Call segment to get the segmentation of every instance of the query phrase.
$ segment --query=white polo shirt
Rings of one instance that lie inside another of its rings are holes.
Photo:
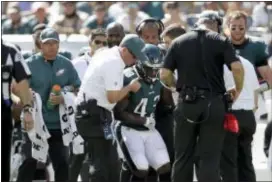
[[[76,102],[78,104],[83,101],[84,97],[84,92],[86,100],[93,98],[97,100],[98,105],[102,107],[111,111],[115,105],[108,102],[107,95],[106,96],[107,91],[114,91],[121,90],[123,86],[123,71],[125,67],[125,63],[121,57],[119,50],[117,46],[109,49],[102,50],[98,52],[92,57],[92,61],[89,64],[84,77],[77,97]]]
[[[82,81],[85,73],[91,60],[91,56],[90,56],[89,52],[85,52],[84,55],[81,56],[76,58],[73,60],[72,61],[72,65],[73,63],[74,67],[76,70],[81,81]]]
[[[235,102],[234,103],[232,107],[233,110],[238,110],[242,109],[247,110],[252,110],[254,107],[254,91],[259,88],[259,84],[257,76],[253,65],[246,59],[240,56],[239,57],[244,69],[244,84],[241,92],[239,96]],[[235,88],[234,79],[232,74],[230,70],[225,66],[224,73],[225,86],[227,90],[229,90],[233,88]]]

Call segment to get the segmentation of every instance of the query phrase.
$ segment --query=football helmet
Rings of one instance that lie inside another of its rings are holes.
[[[141,51],[147,56],[148,60],[138,60],[136,64],[136,68],[139,75],[143,80],[150,84],[158,80],[158,73],[163,64],[163,56],[161,51],[158,46],[151,44],[146,44],[143,50]]]

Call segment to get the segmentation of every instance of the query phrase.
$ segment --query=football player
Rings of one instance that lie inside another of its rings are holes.
[[[163,63],[160,49],[157,46],[147,43],[143,51],[147,56],[149,60],[138,60],[135,65],[124,70],[124,85],[129,84],[132,80],[138,79],[141,85],[140,89],[135,93],[129,93],[129,95],[117,104],[114,110],[115,118],[121,122],[116,123],[115,132],[115,136],[117,140],[119,157],[123,160],[123,164],[120,177],[120,182],[127,182],[131,180],[131,176],[133,175],[146,180],[149,168],[150,165],[157,173],[158,180],[160,175],[169,172],[171,167],[167,149],[162,137],[155,127],[156,123],[154,116],[155,109],[159,100],[163,100],[171,110],[174,108],[171,92],[165,89],[162,85],[158,77],[158,72]]]
[[[160,100],[156,107],[155,118],[157,123],[156,125],[156,129],[158,130],[162,137],[167,147],[167,148],[170,158],[171,165],[173,164],[174,158],[173,136],[173,113],[168,108],[167,104],[164,103],[163,100]],[[160,43],[161,41],[160,36],[164,30],[164,26],[162,22],[159,20],[150,18],[144,20],[137,25],[136,30],[138,36],[142,38],[147,44],[152,44],[158,46],[161,52],[161,59],[163,59],[164,55],[165,55],[167,50],[165,46],[165,45]],[[169,172],[163,175],[161,175],[161,180],[167,181],[171,181],[171,171],[169,171]],[[172,96],[171,94],[171,99],[174,100]],[[153,175],[152,173],[149,175]]]

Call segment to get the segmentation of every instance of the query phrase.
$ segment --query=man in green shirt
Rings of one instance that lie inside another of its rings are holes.
[[[236,51],[236,53],[248,60],[253,64],[258,75],[261,87],[266,86],[266,90],[272,87],[272,71],[268,64],[268,49],[264,42],[255,37],[250,37],[246,35],[247,21],[247,16],[244,12],[240,11],[233,11],[228,14],[226,20],[227,26],[230,34],[230,38],[233,45]],[[251,150],[250,145],[252,141],[252,136],[256,129],[255,123],[251,124],[246,118],[245,121],[239,121],[240,129],[245,129],[242,130],[243,136],[239,131],[239,136],[235,136],[240,141],[237,144],[237,152],[235,158],[240,159],[236,161],[233,161],[229,158],[233,156],[232,152],[229,152],[228,155],[223,155],[221,163],[225,165],[221,166],[222,175],[223,174],[226,176],[231,176],[232,170],[228,169],[233,169],[233,165],[237,166],[235,173],[238,173],[238,177],[237,181],[256,181],[256,176],[252,162],[252,154]],[[265,119],[266,114],[261,118]],[[240,124],[244,122],[244,125]]]
[[[53,28],[47,28],[42,31],[40,36],[41,46],[41,51],[26,60],[29,67],[32,73],[32,77],[30,80],[30,88],[41,96],[42,104],[42,113],[45,124],[49,131],[51,136],[48,140],[49,148],[49,156],[52,162],[55,173],[55,181],[68,181],[68,148],[63,145],[59,111],[59,104],[62,104],[64,101],[62,96],[55,96],[50,94],[53,85],[58,85],[62,88],[66,86],[71,86],[76,89],[80,86],[80,81],[76,71],[70,61],[64,57],[58,54],[59,44],[59,35]],[[25,141],[22,152],[25,157],[24,161],[20,167],[17,181],[32,181],[35,172],[37,161],[31,157],[31,143],[26,133],[24,136]],[[48,109],[47,104],[48,99],[55,107],[52,109]]]
[[[239,11],[235,11],[229,14],[228,13],[227,22],[227,27],[230,33],[230,38],[233,45],[236,50],[236,53],[248,60],[253,64],[256,70],[259,80],[260,84],[263,85],[263,84],[268,88],[266,89],[272,88],[272,69],[269,67],[268,62],[269,57],[268,52],[268,47],[263,41],[256,37],[247,36],[246,33],[246,28],[248,23],[247,20],[247,15],[243,12]],[[261,119],[267,119],[268,114],[261,115]]]

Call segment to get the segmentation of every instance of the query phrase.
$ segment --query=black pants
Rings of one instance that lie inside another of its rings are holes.
[[[89,177],[88,181],[97,182],[118,182],[120,169],[119,168],[120,165],[117,156],[117,151],[113,146],[111,140],[106,140],[102,137],[92,138],[88,138],[84,137],[86,144],[85,151],[85,155],[74,155],[70,167],[70,181],[76,182],[78,177],[81,170],[84,159],[88,159],[86,161],[89,165],[88,171]],[[86,177],[84,177],[83,181],[86,182]],[[86,175],[86,172],[83,173]]]
[[[222,98],[214,96],[211,103],[210,112],[208,112],[208,100],[200,100],[193,104],[184,103],[180,100],[177,106],[175,112],[174,138],[175,160],[172,171],[172,182],[193,182],[193,168],[195,161],[196,149],[196,145],[198,145],[197,147],[199,159],[199,182],[218,182],[220,159],[225,134],[223,124],[225,111],[225,107]],[[186,121],[184,116],[188,117],[191,120],[195,121],[203,119],[207,117],[208,118],[205,122],[197,124]]]
[[[59,182],[68,180],[68,160],[69,154],[68,147],[67,147],[63,145],[62,134],[60,130],[49,130],[51,136],[48,140],[49,148],[49,156],[52,162],[54,171],[55,173],[55,181],[59,181]],[[23,144],[22,153],[25,158],[25,159],[19,169],[19,172],[17,180],[19,182],[31,182],[34,178],[35,173],[37,165],[37,160],[33,159],[31,156],[31,142],[26,132],[25,134],[24,132],[23,139],[25,143]]]
[[[2,147],[1,156],[1,169],[2,167],[1,174],[1,181],[7,182],[8,180],[9,182],[10,172],[10,158],[11,148],[12,130],[12,123],[11,110],[2,105],[2,109],[1,122],[2,126],[1,133],[1,149]]]
[[[226,135],[222,154],[221,163],[221,174],[224,182],[237,182],[235,181],[244,182],[256,182],[256,177],[252,160],[252,151],[251,144],[253,140],[253,136],[256,130],[256,123],[253,111],[240,110],[236,110],[232,112],[236,117],[239,123],[239,134],[227,133]]]
[[[77,128],[79,133],[83,138],[87,144],[86,146],[85,155],[75,155],[72,161],[70,168],[70,178],[72,181],[76,180],[82,167],[82,163],[84,160],[86,154],[87,156],[87,160],[90,165],[89,168],[89,178],[91,182],[119,182],[120,165],[116,148],[113,144],[112,140],[105,140],[101,124],[101,119],[100,114],[92,113],[92,115],[87,117],[81,118],[76,120]]]
[[[173,165],[174,161],[174,133],[173,135],[174,129],[174,118],[172,113],[169,113],[165,115],[158,118],[156,116],[156,127],[159,132],[161,135],[166,145],[167,149],[170,159],[171,166]],[[165,182],[171,181],[171,171],[167,173],[160,175],[160,181]]]

